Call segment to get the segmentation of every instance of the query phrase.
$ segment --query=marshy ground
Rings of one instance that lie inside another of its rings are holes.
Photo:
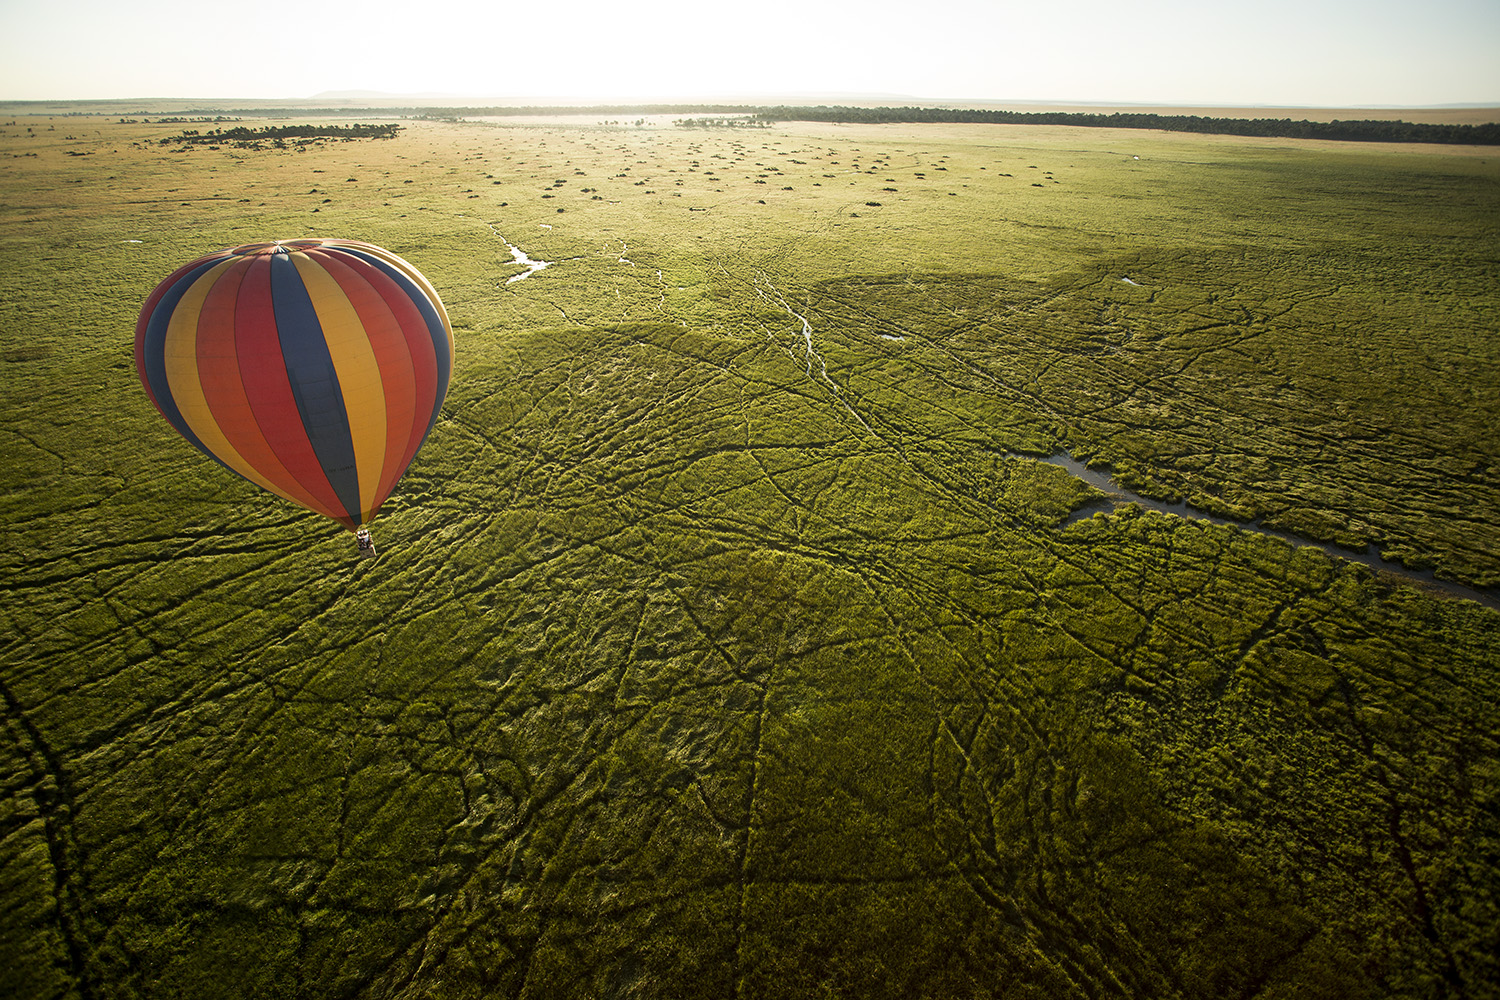
[[[0,777],[0,982],[13,996],[1478,997],[1499,993],[1500,614],[1272,537],[1126,506],[1073,518],[1099,491],[1038,457],[1066,449],[1145,494],[1391,556],[1477,588],[1500,586],[1500,164],[1490,151],[1217,138],[1069,128],[787,125],[754,130],[595,123],[402,122],[396,135],[261,148],[160,140],[218,126],[61,116],[0,123],[0,567]],[[359,562],[348,534],[234,479],[174,436],[137,385],[130,348],[136,312],[155,283],[183,262],[226,245],[313,235],[368,239],[411,260],[443,294],[459,343],[443,418],[373,528],[381,557]]]

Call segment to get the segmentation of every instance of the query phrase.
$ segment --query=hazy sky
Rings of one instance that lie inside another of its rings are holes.
[[[211,4],[196,0],[0,0],[0,99],[192,97],[307,97],[334,89],[480,96],[623,98],[870,93],[928,98],[1356,107],[1500,102],[1500,0],[1272,0],[1232,4],[1215,0],[800,0],[505,3],[498,0],[368,0],[362,3]]]

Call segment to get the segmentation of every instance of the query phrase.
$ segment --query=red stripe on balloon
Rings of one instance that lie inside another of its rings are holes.
[[[288,379],[275,320],[271,286],[271,268],[269,256],[255,257],[241,284],[235,315],[235,346],[240,376],[252,412],[265,441],[274,442],[275,453],[287,475],[286,480],[272,480],[289,492],[298,487],[316,501],[315,509],[353,529],[355,522],[338,499],[311,445]]]
[[[244,276],[251,266],[252,258],[241,256],[219,279],[210,291],[200,311],[197,334],[197,357],[199,378],[214,421],[230,447],[257,473],[295,501],[320,513],[328,513],[320,502],[291,476],[262,432],[249,401],[239,367],[236,340],[237,303]]]
[[[366,266],[371,286],[378,291],[396,318],[409,355],[414,388],[413,414],[403,448],[387,454],[387,468],[394,466],[395,471],[391,478],[392,486],[409,465],[422,442],[432,418],[438,395],[438,373],[436,353],[425,318],[404,289],[379,268],[357,258],[359,264]]]
[[[386,437],[383,463],[372,502],[371,517],[389,495],[412,458],[408,452],[411,427],[415,417],[418,392],[409,349],[400,319],[374,282],[389,280],[379,269],[356,257],[326,250],[308,250],[307,254],[333,277],[356,310],[380,370],[386,415]]]

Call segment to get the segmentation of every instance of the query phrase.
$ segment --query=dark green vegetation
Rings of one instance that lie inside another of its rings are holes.
[[[1437,124],[1384,120],[1347,120],[1319,121],[1261,118],[1251,119],[1148,113],[1021,112],[1002,110],[915,107],[875,108],[837,106],[833,107],[781,107],[756,109],[758,113],[774,120],[873,123],[964,123],[1073,126],[1077,127],[1141,129],[1207,134],[1347,141],[1469,144],[1500,145],[1500,123],[1470,124]]]
[[[244,149],[285,148],[288,139],[295,145],[304,145],[326,139],[345,141],[372,138],[391,139],[403,128],[397,124],[367,124],[355,123],[347,126],[335,124],[304,124],[277,126],[216,128],[206,132],[187,130],[177,135],[156,140],[161,145],[226,145]]]
[[[774,123],[763,116],[743,116],[688,118],[677,120],[674,124],[679,127],[688,128],[768,128]]]
[[[1128,155],[1041,130],[782,128],[752,134],[411,124],[393,141],[282,151],[163,152],[149,126],[69,122],[0,132],[3,541],[0,990],[22,997],[1491,997],[1500,994],[1500,616],[1250,532],[1126,508],[1064,525],[1094,491],[1057,468],[1016,456],[1064,447],[1109,463],[1142,489],[1348,541],[1368,540],[1480,585],[1500,575],[1497,262],[1500,168],[1475,156],[1238,144],[1198,137],[1132,137]],[[363,237],[410,258],[444,294],[460,341],[445,417],[375,527],[381,558],[357,563],[349,536],[239,483],[175,438],[136,386],[128,343],[139,302],[172,267],[221,245],[309,234]],[[505,241],[552,265],[523,279]]]
[[[1350,546],[1374,543],[1388,557],[1486,587],[1500,584],[1500,479],[1496,479],[1493,418],[1500,408],[1492,334],[1494,262],[1420,259],[1416,246],[1348,251],[1335,265],[1324,251],[1229,249],[1196,253],[1140,251],[1107,258],[1033,287],[995,276],[837,280],[816,285],[809,299],[820,324],[874,339],[899,335],[922,382],[1003,405],[1050,430],[1043,451],[1065,444],[1077,457],[1104,460],[1131,488],[1156,497]],[[1409,284],[1414,276],[1441,271],[1453,292],[1439,310]],[[1243,282],[1245,274],[1278,274],[1274,289]],[[852,393],[864,392],[869,376],[856,368],[847,382]],[[1373,300],[1399,325],[1371,324]],[[955,430],[940,418],[930,433],[948,438]]]

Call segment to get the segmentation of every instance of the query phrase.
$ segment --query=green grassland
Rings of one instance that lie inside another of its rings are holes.
[[[41,117],[0,124],[0,718],[0,992],[17,997],[1260,997],[1497,997],[1500,975],[1500,614],[1250,530],[1098,504],[1098,491],[1037,457],[1062,449],[1110,467],[1140,492],[1391,555],[1481,588],[1500,583],[1500,161],[1486,152],[1031,127],[782,125],[767,130],[406,121],[395,137],[259,150],[172,141],[181,124]],[[319,235],[369,239],[414,262],[444,295],[459,346],[443,418],[373,528],[381,557],[359,563],[348,533],[234,479],[175,437],[138,386],[130,350],[136,310],[157,281],[190,258],[236,243]],[[520,280],[511,245],[551,265]]]

